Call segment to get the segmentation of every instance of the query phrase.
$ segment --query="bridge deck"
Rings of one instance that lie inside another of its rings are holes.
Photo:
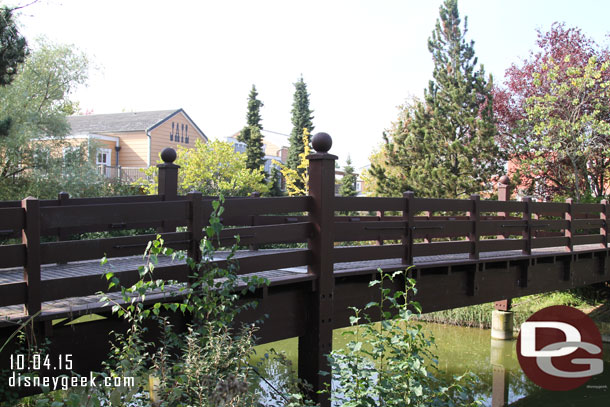
[[[144,262],[141,256],[108,259],[107,266],[101,267],[99,260],[83,261],[66,264],[42,265],[41,270],[41,280],[66,279],[73,277],[95,275],[103,276],[108,270],[116,273],[136,269]],[[46,319],[80,315],[102,311],[105,305],[100,300],[100,295],[90,295],[88,296],[67,298],[53,301],[43,302],[41,318]],[[520,250],[480,253],[480,260],[470,260],[468,253],[417,257],[414,258],[414,264],[420,267],[456,265],[480,261],[499,261],[516,260],[530,257],[521,254]],[[400,258],[353,262],[335,263],[334,272],[337,277],[349,275],[370,273],[378,268],[396,270],[404,267]],[[251,274],[267,278],[271,286],[314,280],[314,276],[306,273],[308,269],[304,266],[265,271]],[[6,326],[24,318],[23,304],[0,307],[0,326]],[[10,269],[0,269],[0,285],[23,281],[23,268],[12,268]],[[565,247],[552,247],[532,250],[532,256],[566,255],[571,253],[565,251]],[[273,250],[241,251],[237,253],[236,258],[265,254],[300,250],[298,249],[271,249]],[[157,301],[166,297],[175,295],[184,285],[170,286],[165,293],[158,292],[148,297],[150,301]],[[605,249],[598,244],[574,246],[574,252],[588,252]],[[185,263],[171,258],[160,257],[158,267]],[[110,293],[109,298],[119,301],[121,293]],[[218,259],[226,258],[226,254],[218,252]]]

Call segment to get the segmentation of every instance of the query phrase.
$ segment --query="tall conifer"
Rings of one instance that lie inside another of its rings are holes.
[[[297,167],[300,163],[299,154],[303,153],[304,149],[303,138],[303,131],[305,127],[310,134],[313,134],[313,112],[309,107],[309,95],[307,92],[307,86],[302,77],[294,84],[295,88],[293,99],[292,112],[292,122],[293,128],[290,136],[287,163],[288,167],[301,173],[305,170]],[[304,186],[300,185],[301,189]]]
[[[400,167],[400,178],[393,181],[411,186],[421,196],[454,198],[466,196],[487,189],[492,176],[500,172],[502,162],[494,138],[496,134],[492,107],[492,78],[486,76],[482,65],[477,67],[473,41],[467,42],[465,38],[467,31],[467,18],[462,32],[457,0],[446,0],[440,8],[440,15],[428,44],[434,63],[434,70],[423,100],[407,107],[408,111],[402,113],[401,119],[386,138],[386,150],[389,166]],[[378,178],[385,178],[387,171],[380,167],[371,171]]]
[[[247,157],[246,166],[250,169],[259,169],[265,162],[264,157],[265,155],[262,141],[263,137],[261,131],[262,130],[260,108],[264,105],[261,101],[257,99],[258,93],[254,84],[249,94],[246,119],[247,119],[246,125],[241,131],[238,136],[238,140],[246,144],[246,151]]]

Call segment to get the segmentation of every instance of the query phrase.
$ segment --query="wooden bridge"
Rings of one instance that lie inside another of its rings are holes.
[[[508,185],[499,185],[499,200],[482,200],[478,195],[465,200],[417,198],[411,191],[398,198],[335,197],[335,156],[328,153],[332,142],[327,134],[319,133],[313,139],[314,154],[309,156],[309,196],[269,198],[252,197],[228,198],[224,203],[222,243],[229,247],[238,233],[241,244],[251,249],[238,251],[239,273],[267,276],[270,284],[251,294],[259,300],[259,307],[240,316],[243,321],[254,321],[264,314],[270,315],[258,333],[264,343],[299,336],[298,374],[319,389],[330,379],[317,373],[327,367],[325,356],[332,348],[332,329],[349,326],[350,306],[360,307],[377,298],[378,292],[367,286],[379,268],[389,271],[415,266],[410,272],[417,281],[417,299],[428,312],[610,281],[610,263],[608,259],[608,218],[610,204],[596,204],[536,202],[532,200],[508,201]],[[70,240],[70,236],[89,232],[154,229],[161,233],[166,246],[187,251],[192,258],[200,258],[199,245],[215,199],[193,192],[181,197],[177,194],[178,171],[173,150],[165,150],[159,168],[159,194],[150,196],[72,199],[62,192],[55,201],[27,198],[22,201],[0,202],[0,237],[8,244],[0,245],[0,343],[13,332],[20,321],[39,312],[35,320],[41,333],[51,338],[51,352],[73,354],[75,370],[84,373],[98,369],[106,356],[108,331],[120,329],[122,322],[108,312],[95,293],[109,290],[99,260],[105,255],[123,286],[138,280],[137,266],[142,264],[141,254],[155,233],[83,240]],[[185,263],[163,259],[155,271],[155,277],[186,282],[190,273]],[[301,243],[301,248],[264,250],[264,244]],[[93,313],[106,317],[97,321],[67,324],[80,316]],[[149,302],[163,301],[161,294],[147,298]],[[326,396],[320,396],[321,405],[329,405]],[[8,362],[3,354],[0,368]],[[220,252],[216,261],[225,262]]]

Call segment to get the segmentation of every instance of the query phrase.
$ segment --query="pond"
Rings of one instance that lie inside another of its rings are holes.
[[[532,383],[524,374],[519,365],[516,354],[516,341],[503,341],[491,340],[489,330],[430,323],[422,323],[426,331],[435,337],[437,347],[435,351],[439,360],[439,367],[446,372],[447,376],[460,375],[467,371],[471,371],[479,377],[480,381],[474,390],[483,401],[484,406],[536,407],[541,406],[566,407],[570,406],[603,407],[610,407],[610,344],[604,344],[604,372],[594,377],[583,386],[574,390],[563,392],[547,391]],[[296,366],[297,354],[297,338],[262,345],[257,348],[258,356],[263,355],[272,348],[279,352],[284,352],[289,360]],[[285,379],[285,370],[280,366],[268,366],[267,370],[272,375],[269,379],[272,386],[281,387]],[[334,348],[341,348],[349,338],[341,334],[347,328],[334,331]],[[267,391],[271,391],[268,384],[262,383],[262,387]]]

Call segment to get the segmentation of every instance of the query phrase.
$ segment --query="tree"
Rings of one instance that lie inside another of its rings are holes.
[[[235,152],[231,144],[217,140],[207,143],[197,140],[194,148],[188,149],[182,146],[178,146],[177,157],[174,163],[180,166],[178,185],[178,194],[185,194],[193,190],[199,191],[204,195],[245,196],[254,192],[267,193],[268,187],[265,182],[265,176],[260,170],[253,170],[246,167],[246,155]],[[152,177],[154,181],[143,181],[145,191],[150,194],[157,194],[157,168],[153,166],[144,171],[148,176]]]
[[[306,158],[310,155],[309,136],[310,134],[305,127],[302,133],[302,144],[304,148],[303,152],[299,154],[299,163],[296,169],[292,168],[288,165],[284,165],[278,162],[274,161],[274,164],[279,166],[286,183],[286,190],[289,196],[302,196],[308,194],[308,185],[309,179],[308,174],[309,160]]]
[[[281,171],[276,165],[272,165],[268,182],[269,186],[269,196],[284,196],[283,192],[281,188],[282,176]]]
[[[466,42],[467,19],[462,29],[456,0],[446,0],[440,8],[440,17],[427,44],[434,63],[433,77],[424,93],[424,100],[406,105],[406,111],[401,112],[401,122],[385,137],[388,166],[400,168],[405,176],[398,181],[414,190],[420,196],[453,198],[466,196],[491,188],[491,177],[501,172],[501,158],[494,138],[496,134],[493,115],[491,75],[487,80],[482,64],[478,69],[474,49],[474,42]],[[379,178],[385,177],[386,172],[383,167],[373,167],[373,173]],[[387,192],[396,190],[396,185],[387,185]]]
[[[76,146],[64,139],[70,130],[65,116],[74,113],[79,105],[70,98],[75,88],[85,83],[88,73],[88,62],[86,56],[67,46],[56,45],[41,41],[20,67],[9,85],[0,88],[0,122],[9,123],[5,135],[0,136],[0,188],[2,199],[21,199],[28,195],[44,198],[52,197],[62,190],[76,196],[98,194],[104,191],[103,181],[90,157],[89,150],[94,145]]]
[[[512,65],[506,72],[505,87],[495,89],[495,111],[498,122],[499,138],[502,147],[515,165],[514,177],[516,183],[525,186],[526,193],[546,198],[564,198],[569,196],[581,199],[591,196],[599,198],[604,195],[610,168],[610,96],[607,89],[610,84],[609,49],[601,49],[577,28],[566,28],[564,24],[554,23],[549,32],[543,33],[539,31],[537,43],[540,49],[536,54],[532,53],[520,66]]]
[[[263,137],[261,132],[262,128],[261,122],[260,108],[264,105],[261,101],[257,99],[258,93],[254,84],[252,86],[248,100],[247,117],[246,115],[247,123],[238,136],[238,140],[246,144],[247,168],[254,170],[259,170],[265,163],[264,157],[265,155],[262,141]]]
[[[301,178],[305,169],[299,167],[302,161],[300,157],[306,148],[303,142],[303,132],[306,130],[310,135],[313,131],[314,127],[312,122],[313,118],[312,111],[309,107],[309,95],[307,92],[307,86],[302,77],[294,84],[295,90],[293,97],[292,114],[291,120],[293,127],[289,141],[290,142],[287,161],[287,166],[299,173]],[[306,185],[302,185],[297,179],[297,185],[299,189],[304,189]]]
[[[339,191],[339,195],[346,197],[357,196],[356,184],[357,180],[357,175],[354,171],[354,167],[350,164],[352,164],[349,154],[346,161],[346,164],[343,168],[344,175],[341,181],[341,185]]]
[[[5,86],[11,83],[18,71],[19,66],[24,62],[28,52],[26,39],[20,34],[13,18],[13,10],[5,6],[0,9],[0,87]]]

